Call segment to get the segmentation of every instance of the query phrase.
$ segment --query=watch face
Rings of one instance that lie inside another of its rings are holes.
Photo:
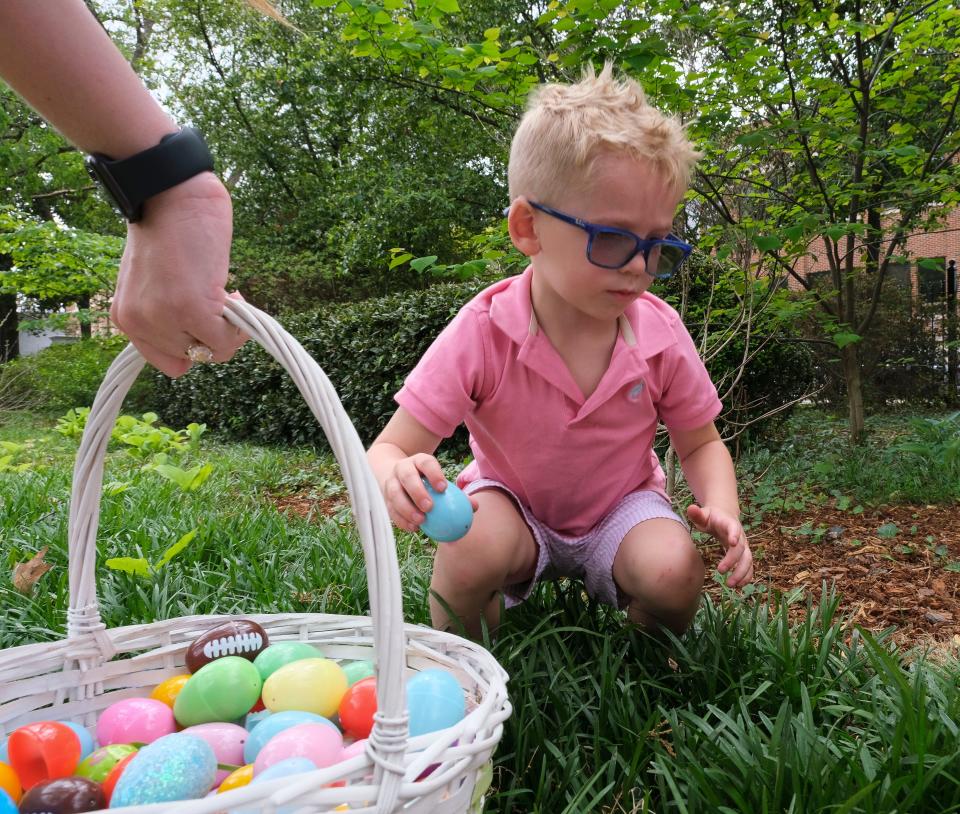
[[[92,178],[102,186],[113,204],[128,221],[134,221],[138,219],[138,213],[124,193],[112,175],[107,164],[107,158],[94,154],[87,157],[85,163]]]

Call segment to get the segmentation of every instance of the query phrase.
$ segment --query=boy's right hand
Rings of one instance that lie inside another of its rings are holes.
[[[423,453],[419,453],[414,455],[398,460],[383,485],[383,491],[390,518],[397,527],[409,532],[416,532],[425,519],[426,513],[433,507],[433,502],[420,477],[425,478],[437,492],[445,491],[448,482],[438,461],[434,456]],[[479,505],[474,496],[468,496],[475,512]]]

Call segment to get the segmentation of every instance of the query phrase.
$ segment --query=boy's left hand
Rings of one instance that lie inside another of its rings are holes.
[[[718,572],[723,573],[731,572],[726,581],[727,587],[740,588],[753,580],[753,557],[741,524],[738,519],[723,509],[706,506],[702,507],[692,503],[687,509],[687,516],[691,523],[700,531],[710,534],[727,549],[725,554],[718,565]]]

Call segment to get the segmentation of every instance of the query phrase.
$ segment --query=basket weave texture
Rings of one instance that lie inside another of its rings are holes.
[[[245,787],[205,799],[111,809],[132,814],[211,814],[224,811],[299,814],[318,811],[458,813],[480,811],[490,760],[511,710],[506,690],[506,674],[488,650],[455,635],[403,623],[400,578],[392,529],[379,488],[367,463],[363,446],[330,382],[314,359],[272,318],[245,302],[229,299],[223,315],[261,345],[288,371],[327,436],[348,489],[367,568],[371,617],[321,614],[252,614],[244,616],[263,625],[271,641],[300,640],[314,643],[326,657],[338,660],[372,659],[376,668],[378,711],[365,753],[325,769]],[[43,720],[71,720],[93,731],[97,715],[111,704],[128,697],[145,696],[162,680],[186,672],[183,659],[191,642],[210,627],[238,616],[193,616],[109,629],[101,621],[96,592],[96,541],[106,448],[123,400],[145,361],[131,344],[112,362],[91,409],[75,463],[68,531],[70,597],[66,639],[0,650],[0,739],[21,725]],[[453,728],[409,738],[404,681],[415,672],[430,667],[444,668],[457,678],[467,695],[467,716]],[[436,766],[425,778],[417,780],[430,766]]]

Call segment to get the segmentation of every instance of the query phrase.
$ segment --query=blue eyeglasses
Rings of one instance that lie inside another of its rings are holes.
[[[661,239],[644,239],[632,232],[620,228],[595,224],[529,200],[530,205],[539,211],[584,230],[588,235],[586,254],[588,261],[595,265],[607,269],[618,269],[624,267],[638,254],[643,254],[647,273],[658,279],[667,279],[675,273],[692,251],[692,246],[671,235]]]

